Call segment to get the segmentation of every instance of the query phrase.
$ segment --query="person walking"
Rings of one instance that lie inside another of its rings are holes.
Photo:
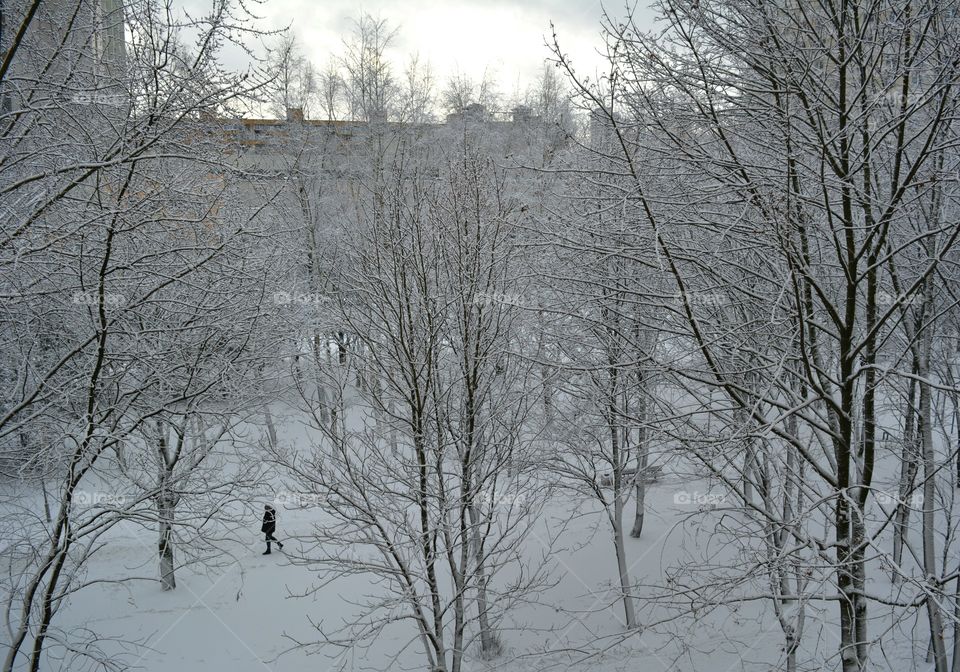
[[[281,551],[284,545],[273,536],[276,529],[276,510],[270,505],[265,503],[261,531],[265,534],[266,548],[264,555],[271,554],[271,541],[276,542]]]

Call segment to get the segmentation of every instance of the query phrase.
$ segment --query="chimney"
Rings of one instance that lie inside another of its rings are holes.
[[[300,107],[290,108],[289,106],[286,110],[286,120],[296,122],[304,122],[304,116],[303,109]]]

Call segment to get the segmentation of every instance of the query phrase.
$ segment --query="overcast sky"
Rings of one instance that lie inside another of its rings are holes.
[[[554,23],[565,51],[574,58],[578,71],[593,74],[602,61],[596,52],[601,46],[600,23],[604,7],[618,15],[624,14],[622,0],[614,0],[603,3],[597,0],[367,0],[362,3],[352,0],[267,0],[254,11],[264,17],[266,27],[279,28],[289,25],[298,38],[307,56],[321,69],[331,56],[341,51],[343,36],[349,32],[353,20],[363,11],[385,19],[400,31],[394,43],[393,57],[401,67],[412,53],[419,53],[421,59],[428,59],[440,86],[456,70],[480,80],[485,68],[493,68],[502,94],[508,98],[525,89],[535,77],[548,52],[544,44],[550,33],[550,21]],[[650,12],[642,9],[637,15],[643,20],[649,19]]]

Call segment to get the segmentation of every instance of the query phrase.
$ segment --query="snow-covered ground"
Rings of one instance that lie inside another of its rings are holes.
[[[292,561],[298,542],[288,538],[309,534],[311,526],[324,518],[320,507],[281,509],[279,535],[289,540],[285,550],[264,557],[258,518],[251,516],[246,542],[231,549],[235,558],[213,572],[190,567],[179,572],[177,590],[164,593],[155,582],[104,583],[87,588],[60,617],[61,628],[88,626],[104,637],[142,642],[144,650],[124,656],[129,666],[149,671],[192,670],[235,672],[340,668],[361,670],[371,667],[419,669],[421,665],[415,646],[390,665],[387,660],[410,639],[409,625],[393,626],[370,649],[342,652],[331,646],[296,648],[295,643],[317,640],[311,621],[330,624],[352,615],[351,599],[374,589],[360,578],[340,581],[306,597],[292,597],[309,589],[315,578],[309,569]],[[607,589],[617,578],[607,522],[589,502],[583,502],[566,530],[563,543],[553,545],[551,558],[558,584],[537,600],[542,606],[526,605],[510,615],[513,623],[502,623],[508,653],[492,664],[473,659],[467,669],[486,669],[497,665],[509,670],[527,670],[578,659],[577,649],[596,637],[622,633],[622,605]],[[644,538],[629,541],[633,577],[640,582],[656,582],[665,563],[674,558],[665,544],[676,521],[692,507],[674,504],[677,483],[655,484],[648,496],[649,511]],[[114,577],[154,570],[155,533],[122,524],[91,568],[91,576]],[[671,661],[647,650],[640,638],[632,638],[602,656],[609,669],[636,669],[636,653],[642,653],[646,670],[670,669]],[[559,495],[546,511],[526,549],[532,555],[551,550],[550,529],[570,518],[570,504]],[[738,657],[711,655],[712,662],[725,661],[719,669],[735,669]],[[595,669],[598,661],[590,660],[583,669]],[[706,484],[691,484],[704,493]]]
[[[297,560],[314,526],[324,524],[326,514],[320,502],[292,502],[289,492],[296,490],[277,467],[267,485],[247,503],[248,525],[219,546],[224,552],[215,563],[194,563],[178,570],[176,591],[163,592],[156,580],[115,580],[129,576],[156,577],[156,530],[125,522],[112,529],[88,567],[87,581],[101,579],[74,595],[57,616],[56,627],[77,639],[86,628],[93,643],[123,668],[156,672],[203,670],[209,672],[246,672],[304,670],[424,669],[423,659],[410,622],[398,621],[383,630],[373,644],[345,649],[321,642],[315,624],[333,627],[357,614],[357,601],[380,590],[373,577],[356,575],[317,588],[314,569]],[[627,635],[623,627],[622,604],[613,588],[617,577],[610,526],[598,503],[560,490],[546,504],[521,552],[531,561],[546,558],[555,584],[512,609],[497,624],[506,651],[498,659],[485,661],[469,650],[464,670],[530,671],[552,669],[591,670],[706,670],[721,672],[776,669],[782,665],[783,633],[768,604],[762,601],[733,602],[708,613],[688,614],[671,621],[679,613],[645,597],[662,592],[671,569],[686,563],[738,567],[749,560],[742,547],[717,530],[734,528],[739,512],[727,509],[723,491],[707,478],[683,475],[684,467],[675,459],[658,482],[649,486],[643,537],[627,540],[630,578],[638,585],[638,615],[643,631]],[[800,669],[819,669],[836,664],[835,605],[809,602]],[[876,669],[922,669],[922,655],[894,639],[877,655]],[[284,551],[264,556],[259,514],[264,502],[279,503],[278,537],[287,541]],[[281,443],[307,442],[309,431],[292,410],[278,405],[273,411]],[[48,669],[93,669],[83,665],[51,645]],[[887,594],[891,589],[886,573],[875,567],[870,591]],[[879,613],[871,626],[876,631],[891,627],[892,619]],[[901,628],[904,633],[918,620],[910,616]],[[631,503],[625,516],[628,529],[634,512]]]

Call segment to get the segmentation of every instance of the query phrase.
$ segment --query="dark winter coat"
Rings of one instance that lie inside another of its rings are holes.
[[[276,512],[272,509],[265,509],[262,524],[261,531],[268,534],[272,534],[276,529]]]

